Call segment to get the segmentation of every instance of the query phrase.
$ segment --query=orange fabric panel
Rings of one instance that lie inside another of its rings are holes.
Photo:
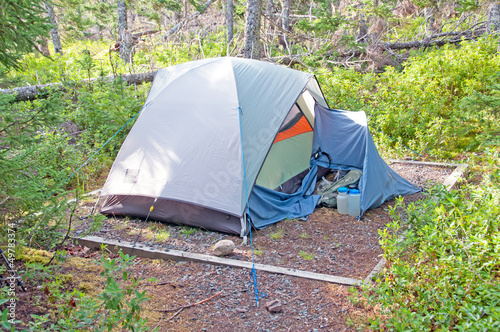
[[[298,122],[291,128],[285,131],[278,133],[273,144],[300,134],[313,131],[312,127],[310,125],[305,116],[302,116]]]

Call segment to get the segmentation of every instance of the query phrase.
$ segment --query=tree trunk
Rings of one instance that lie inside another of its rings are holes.
[[[489,9],[488,18],[488,28],[487,32],[490,33],[500,32],[500,2],[496,2],[496,3],[490,5]]]
[[[282,16],[283,14],[282,23],[282,27],[285,32],[283,34],[283,48],[284,50],[289,48],[289,43],[288,39],[287,34],[290,30],[290,16],[291,0],[283,0],[283,7]]]
[[[127,8],[126,1],[124,0],[118,0],[117,4],[118,16],[118,30],[119,40],[121,40],[121,36],[123,35],[124,30],[128,29],[127,18]]]
[[[233,0],[227,0],[227,41],[228,45],[232,45],[233,36],[234,32],[233,25],[234,25],[233,6]]]
[[[361,15],[361,20],[360,20],[358,33],[356,41],[358,43],[367,43],[368,39],[367,40],[368,34],[368,26],[364,17],[364,15]]]
[[[132,38],[131,34],[128,30],[127,17],[127,7],[126,0],[118,0],[117,4],[118,14],[118,30],[119,34],[120,54],[121,59],[128,63],[132,62],[131,52],[132,46]]]
[[[53,27],[50,31],[50,32],[52,39],[55,53],[63,54],[61,41],[58,29],[58,25],[56,20],[55,13],[53,7],[49,2],[45,2],[45,6],[47,11],[48,16]]]
[[[266,14],[269,19],[272,19],[273,10],[274,4],[273,5],[273,0],[266,0]],[[267,33],[269,33],[270,25],[267,21],[266,19],[264,22],[264,31]]]
[[[47,38],[44,37],[40,39],[40,40],[38,43],[38,50],[43,56],[50,57],[50,51],[48,46],[48,42]]]
[[[498,33],[498,40],[497,53],[500,53],[500,2],[497,2],[490,5],[489,9],[487,27],[487,33]]]
[[[248,0],[247,5],[246,17],[245,38],[244,46],[243,50],[243,54],[245,58],[260,59],[260,37],[261,15],[261,10],[262,0]]]

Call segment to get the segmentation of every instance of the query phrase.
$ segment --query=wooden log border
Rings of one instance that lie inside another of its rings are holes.
[[[106,245],[109,250],[115,253],[120,250],[125,254],[130,254],[145,258],[156,259],[182,261],[191,261],[215,265],[220,265],[238,268],[253,269],[252,262],[208,255],[175,250],[160,250],[140,244],[135,244],[131,242],[110,240],[95,236],[86,236],[88,237],[74,238],[80,245],[91,248],[100,249],[102,245]],[[306,271],[255,263],[255,269],[261,271],[292,276],[345,285],[359,285],[364,281],[350,278],[317,273]]]

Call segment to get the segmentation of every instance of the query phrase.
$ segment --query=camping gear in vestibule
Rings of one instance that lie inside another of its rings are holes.
[[[316,194],[322,195],[326,193],[335,192],[341,187],[346,187],[352,184],[354,184],[358,183],[362,175],[362,172],[356,169],[352,169],[344,176],[337,181],[323,187],[321,190],[319,188],[316,192]]]
[[[321,182],[320,180],[317,186],[317,191],[319,192],[324,191],[324,189],[332,185],[334,183],[328,180],[323,176]]]
[[[328,193],[321,195],[320,199],[318,201],[317,206],[319,207],[336,208],[337,206],[337,198],[338,194],[336,192],[334,193]]]

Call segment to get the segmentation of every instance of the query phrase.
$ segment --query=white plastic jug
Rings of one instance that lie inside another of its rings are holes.
[[[356,189],[352,189],[349,191],[348,198],[348,213],[350,216],[357,217],[360,215],[360,191]]]
[[[337,209],[339,214],[348,214],[348,199],[347,190],[349,190],[345,187],[340,187],[339,189],[338,187],[337,205]]]

